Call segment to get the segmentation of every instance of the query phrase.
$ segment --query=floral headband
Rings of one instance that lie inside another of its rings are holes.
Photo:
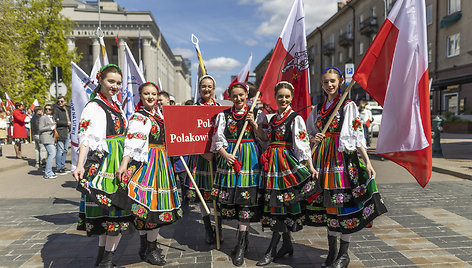
[[[100,68],[101,69],[97,72],[96,77],[97,80],[100,80],[100,78],[102,74],[102,73],[106,68],[110,67],[114,67],[117,68],[121,73],[121,71],[120,67],[114,64],[107,64]]]

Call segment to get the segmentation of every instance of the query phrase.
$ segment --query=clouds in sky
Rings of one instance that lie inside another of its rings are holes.
[[[195,50],[188,49],[186,48],[178,48],[180,47],[173,49],[173,53],[176,55],[180,55],[185,58],[192,58],[195,54],[196,53]]]
[[[206,61],[205,62],[205,66],[208,70],[221,71],[229,71],[233,69],[242,65],[238,60],[232,58],[226,57],[216,57],[218,58],[213,58]]]

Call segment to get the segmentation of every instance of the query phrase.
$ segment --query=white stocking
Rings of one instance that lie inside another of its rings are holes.
[[[99,235],[99,247],[104,247],[106,243],[106,235]]]
[[[114,252],[116,249],[118,245],[122,235],[120,234],[116,236],[108,236],[107,234],[106,239],[105,250],[110,252]]]
[[[153,242],[157,240],[159,233],[159,228],[155,228],[157,229],[149,230],[147,232],[147,239],[149,242]]]
[[[340,239],[346,242],[350,242],[351,234],[341,234],[341,235]]]

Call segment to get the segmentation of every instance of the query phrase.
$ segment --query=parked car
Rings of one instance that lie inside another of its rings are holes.
[[[372,121],[370,128],[370,132],[373,134],[371,135],[377,136],[380,130],[380,128],[382,117],[383,108],[380,106],[372,106],[374,107],[370,107],[373,117],[373,123]]]

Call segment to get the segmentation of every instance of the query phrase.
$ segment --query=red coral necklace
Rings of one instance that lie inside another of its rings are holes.
[[[272,126],[274,127],[278,126],[285,121],[285,120],[291,112],[292,110],[292,108],[291,108],[287,111],[286,111],[280,119],[277,119],[277,115],[275,115],[276,117],[274,121],[272,122]]]
[[[235,108],[233,105],[232,110],[232,115],[235,120],[238,121],[244,118],[247,114],[249,109],[248,108],[248,104],[244,104],[246,105],[242,108],[246,111],[242,114],[238,114],[235,112]]]
[[[209,102],[205,101],[202,97],[201,99],[201,104],[204,105],[211,106],[215,104],[215,100],[212,98],[211,97]]]
[[[320,113],[321,117],[324,117],[330,113],[334,108],[335,107],[339,100],[339,94],[338,94],[331,104],[328,108],[328,109],[325,108],[328,100],[328,98],[327,97],[322,105],[322,107]]]

